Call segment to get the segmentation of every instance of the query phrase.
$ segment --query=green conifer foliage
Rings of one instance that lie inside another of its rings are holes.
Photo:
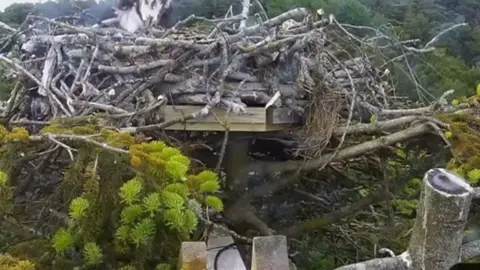
[[[11,189],[13,185],[11,167],[19,160],[18,153],[19,149],[35,153],[52,145],[48,138],[49,134],[73,136],[64,142],[74,149],[74,159],[64,169],[64,177],[54,194],[55,203],[65,205],[67,213],[64,225],[60,222],[57,229],[51,236],[51,254],[38,258],[42,266],[49,265],[45,269],[52,269],[53,265],[74,265],[87,269],[105,269],[110,266],[116,269],[168,269],[176,262],[181,242],[189,239],[199,222],[199,211],[198,206],[209,207],[218,211],[223,211],[223,203],[215,194],[220,191],[217,175],[210,171],[204,171],[197,174],[190,174],[190,159],[179,150],[160,141],[146,142],[132,135],[102,128],[97,125],[98,121],[92,118],[56,121],[42,129],[34,141],[25,129],[15,128],[10,131],[0,125],[0,158],[10,163],[4,163],[0,169],[0,210],[6,213],[11,210],[12,202]],[[70,160],[70,155],[64,150],[64,160]],[[43,135],[45,140],[37,139]],[[74,138],[89,138],[84,140]]]

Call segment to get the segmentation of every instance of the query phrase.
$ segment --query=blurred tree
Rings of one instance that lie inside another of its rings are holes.
[[[28,14],[34,10],[34,4],[28,3],[15,3],[5,8],[5,9],[2,15],[2,20],[6,23],[15,26],[15,25],[19,25],[24,21]]]

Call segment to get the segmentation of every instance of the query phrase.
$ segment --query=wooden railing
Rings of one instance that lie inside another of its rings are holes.
[[[237,249],[232,249],[222,252],[217,257],[217,253],[224,247],[228,247],[233,241],[234,240],[228,237],[217,237],[209,240],[208,245],[204,242],[183,242],[179,256],[178,270],[247,270]],[[251,261],[251,270],[290,270],[287,246],[287,241],[285,236],[265,236],[263,237],[257,237],[253,238]],[[215,259],[217,262],[215,266]]]

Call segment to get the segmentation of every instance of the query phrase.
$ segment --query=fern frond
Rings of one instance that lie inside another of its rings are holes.
[[[69,207],[69,214],[71,218],[75,220],[79,220],[82,217],[86,216],[87,211],[89,207],[90,206],[89,201],[84,198],[80,197],[76,197],[78,198],[73,199]]]
[[[184,231],[188,233],[191,233],[196,227],[198,223],[198,219],[196,215],[192,210],[188,209],[186,209],[183,215],[183,221]]]
[[[140,217],[143,212],[142,206],[138,204],[134,204],[128,206],[123,209],[122,208],[121,216],[121,220],[122,224],[130,224],[136,221],[136,219]]]
[[[122,225],[116,230],[115,237],[118,241],[120,241],[124,243],[126,243],[129,237],[130,229],[127,225]]]
[[[147,243],[155,234],[155,230],[156,230],[154,221],[153,220],[149,218],[144,218],[146,219],[143,219],[135,225],[133,229],[131,229],[130,236],[130,238],[137,246],[141,244],[147,244]]]
[[[172,156],[169,160],[170,161],[175,161],[183,164],[188,167],[190,166],[190,159],[187,157],[183,155],[174,155],[176,156]]]
[[[163,149],[161,153],[161,156],[163,160],[168,160],[172,157],[174,156],[181,155],[180,149],[179,151],[178,149],[171,147],[167,147]]]
[[[164,190],[174,193],[175,193],[183,197],[184,198],[186,198],[189,194],[190,193],[188,188],[185,184],[181,183],[172,183],[174,184],[170,184],[165,187]]]
[[[167,191],[162,191],[161,194],[161,199],[162,203],[165,207],[170,208],[181,209],[184,205],[185,200],[184,199],[183,197],[176,193],[171,192]]]
[[[203,192],[212,192],[210,193],[217,192],[220,188],[220,186],[218,182],[216,181],[205,181],[207,182],[203,182],[200,186],[200,191]]]
[[[16,266],[7,269],[12,270],[35,270],[37,269],[34,263],[28,260],[21,260],[17,262]]]
[[[5,186],[7,184],[8,180],[8,176],[5,172],[1,171],[0,172],[0,186]]]
[[[62,255],[64,254],[64,252],[70,249],[74,246],[74,240],[72,235],[65,228],[61,228],[56,231],[52,241],[53,242],[53,246],[56,252]]]
[[[180,162],[178,162],[174,160],[169,160],[166,164],[165,169],[166,173],[173,179],[175,180],[179,180],[184,178],[188,170],[188,166]]]
[[[161,141],[154,141],[144,144],[144,150],[147,152],[161,152],[167,147],[165,143]]]
[[[138,178],[134,178],[124,183],[120,189],[119,195],[123,202],[129,205],[138,200],[138,195],[139,197],[141,190],[142,192],[142,184],[141,182]]]
[[[169,227],[179,231],[183,231],[184,227],[184,223],[185,219],[181,210],[175,209],[167,209],[163,214],[164,221]]]
[[[212,196],[207,196],[205,199],[205,204],[213,209],[218,212],[222,211],[223,209],[223,203],[218,197]]]
[[[95,265],[101,262],[103,255],[101,249],[96,243],[92,242],[87,242],[89,243],[86,243],[83,250],[83,254],[85,261],[87,265]]]
[[[218,182],[218,177],[216,173],[212,171],[207,170],[200,172],[197,176],[198,178],[202,183],[211,181],[216,182]]]
[[[133,167],[138,168],[142,165],[142,160],[139,156],[135,155],[131,155],[130,162],[130,163]]]
[[[159,194],[157,193],[152,193],[143,198],[143,206],[148,213],[150,213],[150,215],[154,215],[160,209],[161,203],[161,199]]]

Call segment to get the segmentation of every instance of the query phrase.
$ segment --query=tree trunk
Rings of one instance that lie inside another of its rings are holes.
[[[411,256],[413,269],[424,269],[447,270],[460,261],[460,254],[463,234],[473,196],[472,189],[462,178],[452,173],[442,169],[432,169],[424,176],[424,187],[422,191],[416,220],[412,234],[408,250]]]

